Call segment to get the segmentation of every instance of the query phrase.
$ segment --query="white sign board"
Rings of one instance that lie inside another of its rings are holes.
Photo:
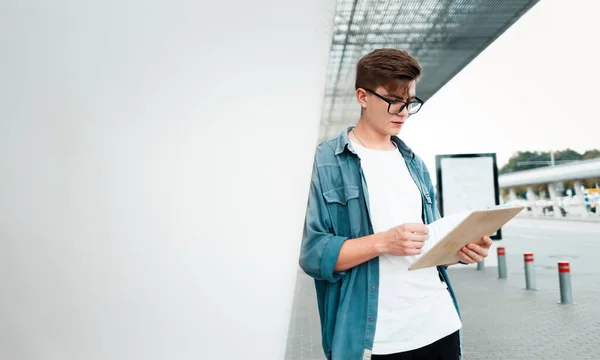
[[[494,206],[499,205],[499,194],[497,168],[495,154],[476,154],[442,155],[436,156],[436,167],[439,210],[442,216],[446,216],[467,211],[487,209]],[[491,238],[501,239],[500,231]]]

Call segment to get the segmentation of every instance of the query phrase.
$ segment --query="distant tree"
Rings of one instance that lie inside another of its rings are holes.
[[[523,162],[542,161],[549,161],[550,159],[549,153],[536,152],[528,151],[519,151],[510,158],[507,164],[506,164],[499,170],[500,174],[503,174],[520,171],[531,169],[546,165],[533,163],[527,164],[519,164]]]
[[[564,150],[555,152],[555,161],[561,161],[578,160],[582,160],[583,156],[574,150],[568,149]]]
[[[596,158],[600,158],[600,150],[596,149],[592,149],[594,150],[588,150],[584,153],[582,158],[585,160]]]

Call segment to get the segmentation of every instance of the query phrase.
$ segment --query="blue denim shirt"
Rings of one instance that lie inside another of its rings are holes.
[[[379,265],[378,257],[343,272],[333,271],[341,248],[346,240],[374,234],[369,215],[369,194],[359,158],[352,147],[348,136],[349,128],[337,137],[319,145],[316,150],[299,262],[302,269],[314,279],[322,332],[322,346],[328,360],[369,360],[373,346],[378,307]],[[421,192],[423,208],[422,217],[424,223],[428,224],[439,218],[430,176],[423,161],[397,137],[392,137],[404,158],[410,173]],[[444,266],[437,268],[441,279],[445,281],[458,313],[458,305]]]

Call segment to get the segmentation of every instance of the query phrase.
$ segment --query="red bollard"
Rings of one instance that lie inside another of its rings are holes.
[[[570,273],[570,263],[567,261],[559,261],[558,264],[559,276],[559,280],[561,304],[572,304],[572,295]]]
[[[535,290],[536,286],[535,273],[534,261],[534,257],[533,253],[525,253],[524,256],[524,265],[525,271],[526,289],[529,290]]]
[[[498,270],[499,278],[503,279],[507,277],[506,261],[505,256],[505,248],[503,247],[499,247],[497,248],[498,262]]]

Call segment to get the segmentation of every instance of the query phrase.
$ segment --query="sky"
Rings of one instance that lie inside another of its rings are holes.
[[[409,119],[400,136],[423,158],[433,176],[435,169],[435,154],[496,153],[499,168],[517,151],[548,151],[569,148],[580,152],[600,147],[600,95],[596,87],[600,82],[600,26],[597,21],[597,15],[600,11],[600,0],[542,0],[537,4],[432,97],[426,103],[419,113]]]

